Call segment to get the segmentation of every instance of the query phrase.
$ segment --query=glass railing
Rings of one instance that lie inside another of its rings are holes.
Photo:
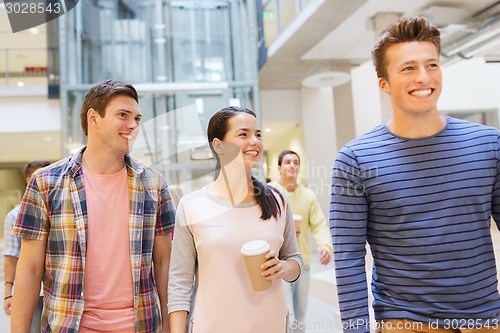
[[[58,57],[58,49],[9,48],[0,48],[0,86],[47,85],[58,77],[51,70],[49,64],[53,63]]]
[[[262,0],[262,15],[264,31],[264,37],[266,48],[288,27],[288,26],[299,14],[303,9],[315,0]]]

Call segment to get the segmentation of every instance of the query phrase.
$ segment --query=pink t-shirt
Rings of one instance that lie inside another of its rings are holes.
[[[93,332],[134,332],[134,319],[133,286],[130,253],[129,226],[129,201],[127,171],[125,167],[118,172],[110,175],[93,174],[83,167],[84,181],[88,219],[88,234],[86,258],[84,273],[84,296],[85,304],[79,331],[80,333]]]

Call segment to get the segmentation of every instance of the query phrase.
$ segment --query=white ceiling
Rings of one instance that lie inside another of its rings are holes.
[[[370,60],[371,52],[377,33],[401,16],[424,15],[440,28],[443,46],[452,37],[452,29],[475,29],[488,18],[500,14],[500,0],[414,0],[410,1],[392,0],[309,0],[310,7],[316,7],[313,13],[307,13],[307,18],[299,18],[300,24],[291,23],[278,39],[268,47],[269,58],[259,73],[260,89],[264,90],[299,89],[306,78],[337,70],[359,65]],[[263,128],[268,128],[272,131],[264,134],[267,146],[271,146],[278,142],[286,130],[291,131],[297,123],[295,119],[287,120],[285,116],[279,124],[268,120],[264,112],[263,117]],[[500,50],[488,52],[490,57],[500,59]]]
[[[336,65],[345,64],[356,66],[369,60],[376,34],[390,22],[401,16],[424,15],[441,28],[443,46],[451,37],[449,24],[468,29],[475,29],[488,18],[500,13],[500,1],[494,0],[414,0],[410,1],[392,0],[315,0],[312,5],[317,5],[318,9],[296,28],[292,22],[281,35],[289,38],[279,38],[269,46],[270,57],[259,73],[261,89],[299,89],[303,80],[312,75],[332,70]],[[499,50],[488,53],[496,55],[500,54]]]
[[[353,62],[354,59],[366,60],[370,53],[376,34],[376,25],[373,19],[380,13],[393,13],[399,16],[423,15],[441,28],[445,28],[448,24],[461,24],[467,22],[475,22],[480,21],[481,17],[477,18],[471,17],[476,13],[497,2],[496,0],[486,1],[468,0],[470,1],[443,0],[439,1],[427,0],[400,1],[396,0],[377,0],[375,1],[368,1],[336,28],[327,35],[302,57],[303,60],[310,60],[333,59],[337,61]]]

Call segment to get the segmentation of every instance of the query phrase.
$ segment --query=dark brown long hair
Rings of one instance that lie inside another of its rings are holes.
[[[383,31],[381,32],[375,45],[372,51],[372,58],[378,77],[387,79],[387,73],[386,52],[389,47],[396,44],[416,41],[423,42],[428,41],[434,44],[439,55],[441,48],[440,32],[437,27],[429,22],[425,17],[412,17],[402,19],[391,25]]]
[[[220,110],[213,115],[210,119],[207,130],[207,134],[210,148],[216,158],[217,163],[216,165],[215,178],[217,178],[221,171],[221,166],[220,159],[212,144],[213,140],[216,138],[222,141],[224,138],[228,130],[228,123],[231,118],[242,112],[249,114],[256,118],[256,114],[252,111],[246,108],[230,106]],[[264,221],[270,219],[271,217],[278,218],[281,213],[281,207],[276,197],[273,192],[276,192],[284,204],[284,200],[279,191],[261,182],[256,178],[252,176],[253,189],[256,202],[260,207],[262,212],[261,217]]]

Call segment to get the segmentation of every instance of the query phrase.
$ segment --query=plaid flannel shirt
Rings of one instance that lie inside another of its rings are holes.
[[[42,316],[42,332],[78,332],[80,321],[84,307],[84,279],[87,239],[87,211],[82,166],[81,167],[83,149],[72,157],[60,161],[35,173],[26,189],[13,233],[23,238],[47,240],[47,244],[44,279],[44,308]],[[126,154],[129,195],[130,199],[129,228],[134,298],[135,332],[157,332],[161,325],[158,295],[154,279],[152,265],[153,240],[155,236],[167,234],[173,231],[175,216],[174,206],[164,177],[156,171],[141,164]]]
[[[3,255],[6,256],[19,257],[21,241],[19,237],[12,235],[12,228],[14,227],[17,215],[19,211],[20,205],[17,205],[6,215],[4,225],[4,246]]]

